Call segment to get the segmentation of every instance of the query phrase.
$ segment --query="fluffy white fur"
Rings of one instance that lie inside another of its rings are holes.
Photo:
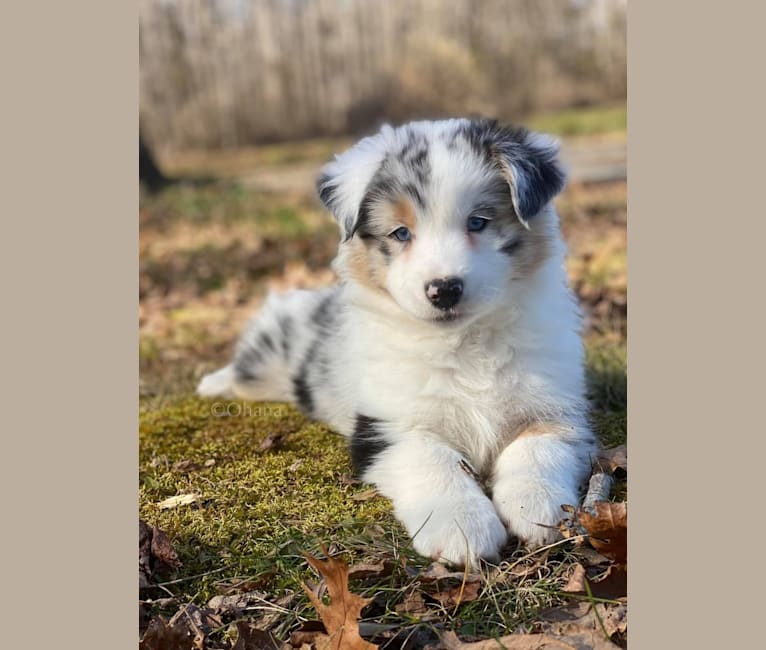
[[[201,379],[199,394],[297,401],[305,411],[347,437],[363,478],[392,500],[396,515],[408,529],[418,553],[455,564],[475,564],[479,558],[498,559],[510,533],[535,546],[556,540],[562,504],[576,504],[595,449],[594,437],[587,424],[580,319],[564,270],[565,251],[551,199],[562,183],[553,142],[522,131],[502,131],[490,124],[451,120],[384,128],[378,135],[365,139],[324,168],[319,183],[320,194],[337,219],[343,239],[335,265],[342,282],[328,290],[272,295],[243,335],[232,364]],[[386,192],[397,194],[400,181],[423,200],[412,200],[417,222],[410,242],[395,241],[383,230],[360,242],[355,227],[391,228]],[[458,276],[464,283],[463,296],[445,321],[423,289],[431,279]],[[534,264],[522,269],[514,254],[500,250],[510,237],[543,235],[545,251]],[[467,215],[491,215],[492,223],[481,233],[465,233]],[[381,184],[386,190],[369,198],[370,188],[382,169],[392,181]],[[360,254],[376,268],[374,282],[359,272]],[[497,197],[498,178],[509,194],[507,211]],[[475,476],[489,484],[489,496]],[[413,152],[422,153],[413,167]],[[367,198],[369,214],[360,209]]]

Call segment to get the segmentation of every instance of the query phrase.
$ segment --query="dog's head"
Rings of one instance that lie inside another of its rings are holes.
[[[564,174],[556,159],[558,148],[554,140],[521,128],[503,127],[493,121],[460,119],[431,122],[415,122],[396,128],[386,126],[376,135],[366,138],[322,168],[317,185],[321,200],[337,220],[343,235],[336,267],[344,280],[356,282],[390,296],[408,315],[433,322],[457,322],[490,311],[517,284],[530,277],[551,254],[558,223],[548,204],[564,185]]]

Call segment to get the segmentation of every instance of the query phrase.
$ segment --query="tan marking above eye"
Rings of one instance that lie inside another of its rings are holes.
[[[394,216],[402,225],[407,227],[411,233],[415,231],[417,220],[414,208],[411,202],[406,197],[400,197],[394,204]]]

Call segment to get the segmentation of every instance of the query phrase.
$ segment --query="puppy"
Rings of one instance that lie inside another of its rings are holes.
[[[324,421],[349,439],[351,459],[359,475],[392,501],[396,516],[405,526],[420,554],[458,565],[498,559],[509,532],[534,547],[555,541],[563,504],[577,505],[580,487],[589,474],[596,441],[588,425],[579,312],[564,271],[565,250],[552,200],[564,186],[565,176],[557,160],[558,146],[547,137],[487,120],[418,121],[365,138],[320,170],[318,195],[340,225],[341,241],[334,265],[340,284],[322,291],[298,291],[271,296],[241,337],[230,365],[201,379],[199,395],[296,402],[308,416]]]

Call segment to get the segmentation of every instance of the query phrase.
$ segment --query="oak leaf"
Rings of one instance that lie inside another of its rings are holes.
[[[578,511],[577,516],[578,521],[588,534],[590,543],[598,552],[620,564],[627,564],[627,503],[596,502],[593,507],[595,515],[583,510]]]
[[[279,646],[271,634],[246,621],[236,621],[237,639],[230,650],[273,650]]]
[[[304,554],[307,561],[324,579],[330,599],[329,604],[325,604],[304,582],[302,586],[320,616],[328,635],[328,640],[318,640],[317,647],[321,650],[377,650],[378,646],[364,640],[359,633],[359,619],[361,612],[373,599],[368,599],[352,593],[348,589],[349,566],[343,559],[329,557],[325,560]],[[323,547],[323,552],[327,555],[327,549]]]

